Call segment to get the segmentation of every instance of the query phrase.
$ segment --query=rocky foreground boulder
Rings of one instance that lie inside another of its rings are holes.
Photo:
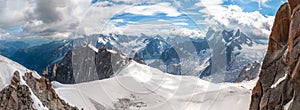
[[[1,110],[6,109],[11,110],[16,109],[14,110],[29,109],[34,109],[32,105],[33,105],[33,101],[31,97],[31,93],[29,89],[26,85],[20,85],[20,77],[18,72],[15,72],[13,77],[11,81],[11,84],[5,88],[1,91],[0,92],[0,108]]]
[[[17,70],[13,76],[12,81],[11,79],[11,84],[2,90],[0,92],[0,110],[34,110],[34,99],[31,97],[35,97],[32,95],[34,95],[40,100],[43,105],[36,105],[40,107],[43,106],[53,110],[78,110],[78,108],[76,107],[71,106],[63,100],[59,98],[52,86],[51,82],[47,79],[43,77],[39,79],[35,78],[32,74],[32,72],[28,72],[24,74],[26,75],[21,77],[26,83],[27,85],[22,84],[20,74]]]
[[[283,4],[277,12],[272,30],[269,40],[268,50],[262,65],[261,71],[256,85],[252,91],[250,110],[299,110],[300,106],[300,54],[300,43],[299,45],[300,37],[300,0],[289,0],[288,3]]]

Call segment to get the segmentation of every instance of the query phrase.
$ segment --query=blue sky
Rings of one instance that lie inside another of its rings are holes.
[[[193,0],[183,0],[179,1],[175,1],[178,3],[174,3],[174,1],[162,1],[157,3],[165,2],[170,4],[168,5],[172,7],[182,14],[175,16],[167,16],[168,12],[160,11],[148,15],[144,15],[140,13],[137,14],[133,12],[129,13],[125,11],[121,13],[117,14],[110,18],[110,20],[115,21],[118,21],[113,24],[117,27],[127,27],[131,25],[144,24],[148,22],[153,23],[157,23],[155,22],[163,20],[173,25],[169,25],[169,29],[175,28],[179,28],[204,30],[208,28],[210,25],[206,23],[206,19],[210,16],[206,16],[207,13],[199,11],[201,10],[205,10],[206,6],[197,6],[194,4],[201,4],[201,1]],[[252,16],[256,16],[258,12],[261,15],[259,19],[263,18],[269,21],[264,20],[261,24],[267,23],[269,27],[264,30],[261,34],[254,36],[260,36],[267,37],[270,30],[272,24],[272,20],[268,20],[273,19],[272,16],[275,16],[277,10],[282,3],[286,2],[286,0],[217,0],[217,4],[211,6],[218,6],[226,9],[227,8],[235,6],[240,8],[242,11],[242,13],[250,13],[249,15],[250,17],[253,12]],[[138,4],[130,3],[133,7],[133,8],[141,6],[149,6],[156,5],[156,3],[149,3],[145,2],[147,3],[142,3]],[[237,28],[235,29],[242,28],[252,28],[251,26],[239,27],[239,25],[245,25],[243,24],[234,24]],[[117,2],[117,4],[124,4],[124,2]],[[221,11],[217,14],[221,14],[224,9],[222,11],[216,10],[217,11]],[[143,11],[146,13],[147,8],[141,11]],[[208,14],[214,10],[209,10]],[[229,28],[225,24],[224,28]],[[203,36],[205,32],[204,32],[199,36]],[[214,0],[211,0],[212,4],[213,4]],[[249,21],[254,23],[257,21]],[[255,28],[259,28],[263,26],[258,27],[252,27]],[[253,35],[253,32],[248,34]],[[210,2],[205,0],[204,0],[204,2]],[[98,2],[93,1],[94,4]],[[159,23],[161,22],[156,22]],[[233,24],[228,24],[231,25]],[[243,29],[246,30],[248,29]]]
[[[133,34],[138,35],[141,33],[153,35],[159,34],[164,35],[179,35],[195,37],[204,37],[208,28],[213,25],[217,25],[225,29],[235,30],[240,29],[249,35],[264,37],[267,37],[271,28],[275,13],[282,3],[286,2],[286,0],[74,0],[67,0],[63,1],[57,0],[46,0],[39,2],[34,2],[31,0],[16,0],[14,1],[4,0],[0,2],[0,29],[2,33],[1,35],[8,35],[20,37],[33,37],[37,36],[48,37],[61,37],[66,38],[74,36],[74,34],[86,34],[86,35],[103,33],[104,34],[112,33],[127,34]],[[0,40],[5,37],[0,36]]]
[[[223,5],[237,5],[241,7],[242,7],[245,12],[249,12],[258,11],[264,15],[273,16],[276,14],[276,11],[280,6],[282,4],[285,2],[287,2],[287,0],[270,0],[264,3],[258,2],[260,1],[243,0],[228,0],[224,2]]]

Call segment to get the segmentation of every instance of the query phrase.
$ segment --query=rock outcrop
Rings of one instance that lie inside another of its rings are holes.
[[[256,78],[257,77],[261,66],[260,63],[259,63],[255,61],[253,64],[249,64],[244,67],[240,73],[238,77],[235,81],[236,82],[248,81]]]
[[[1,91],[0,92],[0,109],[3,110],[30,110],[34,109],[32,105],[33,105],[33,101],[31,97],[31,93],[29,89],[26,85],[20,85],[20,77],[18,72],[15,72],[13,77],[11,81],[11,84],[5,88]]]
[[[31,89],[33,93],[37,96],[44,105],[48,108],[60,110],[62,109],[65,110],[75,110],[78,108],[74,107],[73,107],[68,104],[63,100],[59,98],[59,97],[56,93],[52,86],[52,83],[47,78],[43,77],[42,77],[39,79],[34,78],[31,72],[28,72],[24,74],[26,75],[22,77],[26,82]]]
[[[53,65],[49,67],[48,71],[44,72],[45,76],[51,80],[66,84],[72,84],[86,82],[108,78],[112,76],[125,66],[129,61],[130,60],[134,60],[137,62],[144,64],[144,62],[142,58],[141,58],[137,55],[136,54],[134,58],[127,58],[119,51],[115,51],[107,49],[106,46],[104,46],[100,48],[99,47],[97,52],[88,47],[76,47],[68,52],[65,56],[61,61],[61,62]]]
[[[297,0],[289,0],[289,2],[282,5],[278,11],[276,15],[275,20],[269,40],[269,45],[268,50],[263,63],[257,84],[252,91],[250,110],[298,110],[300,107],[300,66],[300,58],[299,54],[300,44],[299,45],[300,37],[300,2]]]
[[[21,78],[26,82],[27,85],[21,84],[21,82],[20,75],[18,71],[16,71],[11,81],[11,84],[5,88],[1,91],[0,92],[0,109],[11,110],[31,110],[35,109],[33,106],[34,102],[32,98],[32,95],[34,95],[40,100],[43,105],[38,105],[39,107],[44,106],[50,109],[59,110],[76,110],[79,108],[73,107],[68,104],[63,100],[59,98],[52,86],[51,82],[47,79],[44,77],[39,78],[41,79],[34,78],[31,72],[24,73],[26,74]]]

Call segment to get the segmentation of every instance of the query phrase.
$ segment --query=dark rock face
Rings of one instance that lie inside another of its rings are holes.
[[[298,0],[288,0],[288,4],[289,3],[292,10],[291,10],[292,12],[294,8],[295,9],[298,4],[300,4],[300,1]]]
[[[253,64],[249,64],[244,67],[240,73],[240,74],[236,80],[235,82],[241,82],[246,80],[247,81],[251,80],[257,77],[261,66],[260,63],[259,63],[255,61]]]
[[[45,76],[51,80],[66,84],[70,84],[86,82],[102,79],[109,78],[116,73],[121,69],[132,59],[140,63],[144,63],[143,59],[139,58],[140,57],[136,55],[134,58],[125,58],[119,50],[117,53],[113,53],[107,50],[104,45],[104,47],[98,49],[98,53],[94,51],[88,47],[76,47],[68,52],[65,56],[60,63],[50,66],[48,70],[44,72]]]
[[[60,109],[67,110],[76,110],[79,108],[73,107],[68,104],[63,100],[59,98],[59,97],[56,93],[52,86],[52,84],[47,78],[43,77],[42,77],[39,79],[34,78],[30,72],[25,73],[25,76],[22,77],[26,82],[31,89],[34,94],[39,98],[44,105],[48,108],[60,110]]]
[[[294,3],[293,5],[297,4],[295,8],[291,7],[293,10],[290,27],[289,34],[289,42],[288,40],[289,46],[288,51],[290,56],[289,57],[288,61],[290,62],[288,64],[289,68],[289,73],[291,76],[292,86],[294,90],[294,98],[289,109],[293,110],[298,109],[300,108],[300,74],[300,66],[299,68],[300,62],[299,49],[300,43],[299,45],[300,37],[300,1],[292,0],[293,2],[288,1],[291,3],[289,4]]]
[[[300,94],[300,76],[299,78],[300,71],[299,62],[300,64],[299,51],[299,47],[300,25],[300,6],[298,0],[289,0],[289,3],[286,3],[281,6],[276,15],[275,20],[269,40],[269,45],[268,50],[263,63],[257,84],[252,91],[250,110],[283,110],[284,108],[288,108],[288,110],[298,110],[300,107],[300,102],[299,98]]]
[[[141,64],[147,64],[143,61],[145,60],[142,58],[136,53],[133,58],[133,60]]]
[[[42,77],[39,79],[33,77],[31,72],[28,72],[24,74],[26,75],[21,77],[25,80],[28,86],[20,84],[20,77],[19,72],[16,71],[11,81],[11,84],[5,88],[1,91],[0,92],[0,110],[5,109],[12,110],[10,109],[17,110],[33,110],[33,100],[31,97],[31,93],[29,89],[30,88],[31,90],[37,97],[41,101],[43,105],[50,109],[65,110],[76,110],[79,108],[73,107],[68,104],[63,100],[59,98],[55,91],[52,87],[52,85],[50,81],[44,77]]]
[[[163,52],[167,49],[171,47],[171,45],[162,38],[159,37],[161,36],[156,36],[156,38],[152,38],[146,39],[142,42],[148,42],[147,46],[143,49],[138,52],[139,55],[146,60],[151,59],[156,59],[160,58]]]
[[[10,110],[31,110],[33,109],[32,104],[33,106],[33,101],[31,98],[31,93],[28,87],[24,85],[20,85],[20,77],[18,72],[15,72],[13,77],[11,81],[11,84],[5,88],[1,91],[0,92],[0,109],[3,110],[5,109]]]
[[[222,33],[223,38],[225,41],[226,51],[227,65],[231,65],[229,64],[233,61],[232,57],[237,56],[235,55],[239,53],[237,53],[233,55],[232,52],[234,49],[235,48],[236,48],[240,50],[242,49],[242,46],[240,45],[245,44],[249,46],[252,46],[253,44],[252,40],[247,36],[239,30],[234,34],[233,35],[233,31],[228,31],[224,30]]]

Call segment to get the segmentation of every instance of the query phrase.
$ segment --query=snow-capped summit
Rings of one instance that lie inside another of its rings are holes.
[[[212,53],[212,55],[210,59],[210,64],[206,69],[205,73],[202,73],[204,78],[205,77],[213,81],[221,82],[226,81],[233,82],[231,81],[236,81],[237,78],[241,73],[244,67],[255,62],[262,62],[262,60],[265,54],[267,47],[267,45],[262,44],[258,43],[249,36],[248,36],[242,32],[238,29],[236,32],[233,30],[229,31],[225,30],[219,30],[210,28],[208,31],[206,38]],[[257,75],[260,69],[256,69],[253,74]],[[259,65],[254,64],[260,68],[260,63]]]
[[[146,60],[149,59],[159,59],[163,52],[167,49],[171,47],[171,46],[167,41],[162,38],[159,37],[159,36],[155,36],[157,37],[151,38],[146,39],[142,42],[146,43],[146,46],[143,48],[139,50],[138,54]]]
[[[98,43],[101,43],[105,45],[108,41],[105,39],[101,37],[98,37]]]

